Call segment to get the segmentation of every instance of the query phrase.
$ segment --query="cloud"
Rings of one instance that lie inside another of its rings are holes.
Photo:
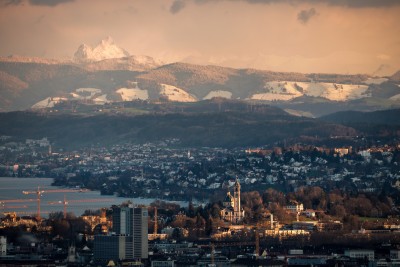
[[[246,2],[250,4],[277,4],[282,3],[291,4],[295,5],[299,3],[317,4],[321,3],[333,6],[340,6],[356,8],[377,7],[389,7],[393,6],[400,5],[400,0],[304,0],[300,1],[294,0],[194,0],[195,3],[199,4],[210,3],[218,1],[223,2],[221,1],[232,2]]]
[[[385,54],[379,54],[375,57],[377,57],[377,59],[384,60],[389,60],[391,57],[389,55]]]
[[[34,23],[37,24],[41,23],[45,17],[45,15],[42,15],[36,19]]]
[[[9,0],[4,3],[2,4],[5,6],[15,5],[19,5],[22,4],[22,0]]]
[[[305,24],[313,17],[318,14],[314,8],[310,8],[309,10],[303,10],[298,13],[298,19],[301,23]]]
[[[400,1],[396,0],[304,0],[300,2],[306,3],[313,4],[323,3],[334,6],[344,6],[356,8],[371,7],[387,7],[391,6],[400,5]],[[291,0],[227,0],[230,1],[244,1],[250,3],[268,4],[273,3],[286,3],[295,4],[301,1]]]
[[[391,6],[400,5],[400,1],[396,0],[322,0],[321,2],[327,3],[327,4],[331,5],[340,6],[344,6],[356,8],[375,7],[389,7]],[[319,1],[310,0],[306,0],[309,2],[317,2]]]
[[[29,2],[31,5],[46,6],[55,6],[61,4],[67,3],[69,2],[73,2],[76,0],[29,0]]]
[[[32,5],[41,6],[46,6],[53,7],[58,5],[61,4],[72,2],[76,1],[74,0],[25,0],[27,1],[21,0],[7,0],[4,6],[8,6],[13,5],[18,6],[16,5],[21,5],[25,2],[27,2]]]
[[[170,8],[170,12],[173,14],[176,14],[177,13],[185,7],[185,2],[182,0],[175,0],[171,6]]]

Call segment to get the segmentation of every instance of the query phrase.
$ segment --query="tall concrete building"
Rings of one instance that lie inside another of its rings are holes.
[[[3,236],[0,236],[0,256],[6,256],[7,254],[7,237]]]
[[[95,260],[111,260],[115,261],[122,260],[133,260],[148,259],[148,213],[147,208],[134,208],[132,205],[127,207],[119,207],[113,209],[113,232],[111,235],[103,236],[95,236],[94,245],[94,256]]]

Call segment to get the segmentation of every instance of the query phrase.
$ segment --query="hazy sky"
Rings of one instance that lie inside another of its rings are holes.
[[[357,73],[368,73],[391,74],[400,69],[400,0],[0,0],[0,56],[7,56],[12,54],[53,58],[72,58],[75,51],[82,42],[94,46],[103,38],[111,36],[117,44],[132,54],[141,55],[148,55],[166,62],[181,61],[200,64],[211,64],[243,68],[254,68],[278,71]]]

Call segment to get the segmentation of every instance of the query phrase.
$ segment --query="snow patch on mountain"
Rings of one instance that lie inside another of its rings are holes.
[[[121,88],[116,91],[116,93],[120,94],[121,97],[123,101],[130,101],[139,99],[142,100],[147,100],[149,97],[148,90],[143,90],[138,87],[138,83],[136,82],[133,83],[134,87],[135,88]]]
[[[327,83],[305,82],[279,81],[275,81],[271,82],[266,82],[264,88],[266,92],[262,92],[253,95],[249,98],[256,100],[277,101],[288,101],[304,95],[316,97],[322,97],[334,101],[345,101],[369,97],[371,95],[366,93],[368,86],[366,85],[362,85]]]
[[[110,102],[107,98],[107,94],[102,94],[104,95],[101,95],[93,99],[93,100],[95,103],[96,104],[103,105]]]
[[[297,83],[296,83],[301,89],[303,93],[304,94],[309,96],[318,97],[322,96],[329,87],[330,87],[331,83],[326,83],[306,82],[299,82]]]
[[[255,100],[276,101],[288,101],[295,98],[303,95],[299,90],[300,88],[297,87],[295,82],[281,81],[283,82],[277,81],[273,81],[271,82],[266,82],[264,88],[266,92],[265,93],[261,93],[255,94],[251,96],[251,99]]]
[[[161,84],[160,96],[161,95],[165,97],[169,100],[171,101],[182,102],[196,102],[197,100],[196,98],[184,90],[174,86],[165,84]]]
[[[396,94],[398,95],[395,95],[389,98],[391,100],[395,101],[399,101],[400,99],[400,94]]]
[[[156,68],[164,64],[162,61],[153,58],[149,56],[137,55],[132,55],[132,56],[120,58],[105,59],[100,61],[85,63],[85,69],[92,71],[105,70],[121,70],[140,71],[144,71]]]
[[[369,78],[365,81],[364,82],[364,83],[369,85],[372,84],[379,85],[377,84],[382,84],[382,83],[387,81],[390,79],[386,78],[381,78],[377,77],[379,78]]]
[[[366,93],[368,86],[364,85],[360,85],[338,84],[332,84],[332,85],[328,87],[326,91],[320,96],[326,98],[330,100],[339,101],[345,101],[359,99],[367,97],[371,97],[371,95]]]
[[[250,99],[255,100],[274,101],[288,101],[293,99],[297,97],[296,95],[285,94],[273,93],[258,93],[260,94],[256,94],[252,95]]]
[[[204,100],[208,100],[214,98],[220,97],[221,98],[231,99],[232,97],[232,92],[220,90],[216,90],[218,91],[212,91],[207,94],[203,99]]]
[[[102,93],[102,91],[101,89],[93,88],[79,88],[74,91],[76,92],[71,92],[70,94],[73,98],[78,99],[93,99],[96,94],[98,94],[97,95]]]
[[[284,111],[290,114],[295,116],[302,117],[315,118],[315,116],[310,112],[298,110],[290,109],[284,109]]]
[[[58,97],[48,97],[43,100],[38,102],[32,106],[32,109],[50,108],[54,107],[54,105],[63,101],[66,101],[67,99],[68,98]]]
[[[69,94],[72,97],[48,97],[43,100],[39,101],[30,108],[36,109],[47,108],[51,108],[55,106],[55,104],[57,104],[63,101],[74,100],[90,100],[94,102],[96,104],[102,105],[111,101],[107,99],[107,94],[102,94],[101,95],[102,91],[101,89],[93,88],[79,88]]]
[[[93,47],[86,44],[82,44],[74,54],[74,60],[78,62],[88,62],[99,61],[107,59],[127,57],[129,56],[129,53],[125,50],[116,45],[111,37],[107,37],[107,38],[102,40],[97,46]]]

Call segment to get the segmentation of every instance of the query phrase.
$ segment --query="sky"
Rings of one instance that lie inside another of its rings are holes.
[[[72,58],[79,45],[83,43],[94,46],[107,36],[111,36],[117,44],[133,55],[148,55],[167,63],[178,61],[204,65],[218,65],[237,68],[251,68],[275,71],[296,72],[342,73],[347,74],[363,73],[373,75],[390,75],[400,69],[400,0],[0,0],[0,56],[16,55],[66,59]]]

